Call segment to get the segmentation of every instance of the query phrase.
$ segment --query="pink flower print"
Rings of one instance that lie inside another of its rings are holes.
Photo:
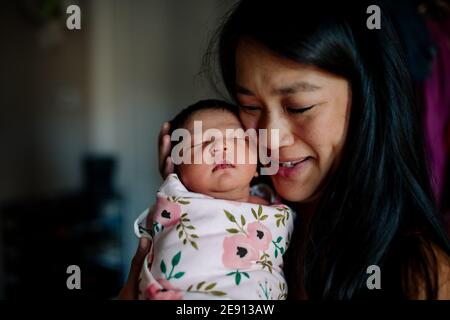
[[[175,225],[179,222],[181,214],[181,207],[178,203],[170,201],[167,198],[159,197],[158,198],[155,208],[156,207],[155,211],[154,220],[160,224],[165,227],[169,227]]]
[[[152,300],[182,300],[183,297],[180,289],[173,287],[169,281],[165,279],[158,279],[159,284],[163,287],[162,289],[157,285],[153,283],[148,286],[146,290],[147,299]]]
[[[270,244],[272,239],[272,235],[269,229],[259,221],[254,221],[256,222],[250,223],[247,227],[248,237],[252,246],[258,249],[263,251],[267,250]]]
[[[249,268],[252,264],[252,262],[258,259],[258,252],[252,245],[251,241],[246,236],[242,235],[237,235],[230,237],[226,237],[223,242],[223,247],[224,251],[223,254],[222,259],[224,266],[230,269],[242,269]]]

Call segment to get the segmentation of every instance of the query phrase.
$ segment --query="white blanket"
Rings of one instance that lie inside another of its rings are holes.
[[[294,212],[285,205],[263,206],[255,204],[223,200],[188,191],[176,175],[172,174],[164,182],[157,194],[157,201],[152,211],[148,210],[141,214],[135,223],[135,232],[138,237],[147,237],[152,240],[151,250],[142,268],[140,279],[140,299],[286,299],[287,287],[282,270],[283,264],[283,255],[286,251],[293,228]]]

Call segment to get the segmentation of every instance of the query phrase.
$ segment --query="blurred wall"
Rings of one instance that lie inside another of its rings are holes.
[[[0,12],[2,28],[0,61],[1,65],[0,82],[1,86],[0,131],[0,144],[3,148],[0,159],[0,201],[14,198],[41,194],[78,186],[80,181],[79,170],[79,154],[85,150],[88,139],[88,123],[87,78],[88,80],[86,29],[79,32],[66,32],[57,24],[50,24],[42,28],[38,27],[21,12],[17,3],[9,1],[4,3]]]
[[[1,26],[0,75],[0,144],[3,148],[0,159],[0,203],[13,199],[46,195],[79,188],[81,182],[80,159],[87,152],[115,154],[119,161],[116,184],[127,200],[123,214],[124,222],[122,230],[124,259],[124,272],[128,271],[129,263],[137,245],[132,224],[137,215],[154,201],[156,191],[162,180],[158,172],[157,153],[157,139],[161,124],[183,107],[199,99],[214,95],[206,80],[197,75],[200,70],[201,60],[209,39],[218,24],[218,20],[234,1],[214,0],[169,1],[165,0],[97,0],[91,1],[80,0],[76,1],[63,1],[63,5],[77,3],[82,9],[82,30],[70,31],[64,28],[66,15],[62,15],[59,20],[40,26],[34,24],[23,15],[15,2],[5,2],[0,13]]]
[[[101,152],[113,152],[119,156],[120,164],[118,183],[127,196],[126,214],[123,226],[124,244],[126,256],[124,269],[128,270],[130,260],[136,248],[137,242],[132,232],[134,218],[154,201],[156,192],[162,180],[159,174],[157,159],[157,139],[161,124],[170,118],[183,107],[197,100],[214,94],[205,80],[197,75],[200,70],[201,60],[209,39],[218,24],[218,19],[229,7],[232,1],[206,0],[184,1],[149,1],[141,0],[128,2],[117,0],[100,0],[92,2],[92,8],[88,26],[90,37],[90,101],[91,105],[89,121],[90,149]]]

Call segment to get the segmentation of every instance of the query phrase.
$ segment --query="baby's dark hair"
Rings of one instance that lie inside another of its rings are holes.
[[[233,114],[238,118],[238,107],[225,101],[214,99],[208,99],[204,100],[201,100],[189,106],[184,109],[173,118],[170,122],[170,126],[169,135],[171,136],[174,130],[181,128],[184,128],[190,118],[197,112],[207,110],[220,110],[229,112]],[[174,141],[171,146],[173,149],[174,145],[179,142]]]

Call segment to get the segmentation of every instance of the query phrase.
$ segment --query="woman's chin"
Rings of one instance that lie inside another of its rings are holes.
[[[275,189],[278,195],[282,198],[288,201],[293,202],[307,203],[312,197],[314,188],[303,183],[299,183],[294,181],[287,182],[286,179],[275,176],[273,176],[272,181]]]

